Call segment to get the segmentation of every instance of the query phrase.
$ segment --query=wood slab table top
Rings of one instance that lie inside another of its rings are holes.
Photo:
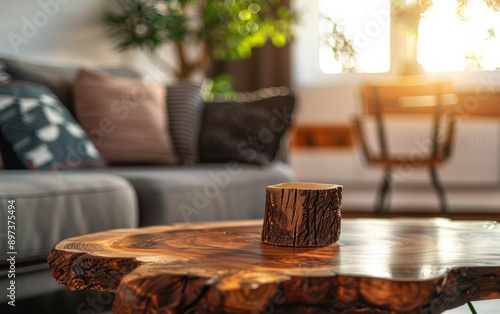
[[[340,241],[325,247],[301,248],[275,246],[261,243],[262,221],[215,222],[114,230],[67,239],[54,246],[48,258],[52,275],[62,284],[73,290],[93,289],[116,292],[112,313],[369,313],[438,313],[473,300],[500,298],[500,226],[495,222],[473,221],[456,221],[439,219],[343,219]]]

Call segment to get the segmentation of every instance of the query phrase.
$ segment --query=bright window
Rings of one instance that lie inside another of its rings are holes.
[[[356,51],[357,71],[367,73],[389,72],[390,66],[390,0],[319,0],[319,6],[320,14],[330,19],[337,24],[342,26],[346,38],[352,41],[352,45]],[[330,46],[323,40],[320,45],[319,54],[319,64],[322,72],[329,74],[340,73],[345,69],[342,63],[336,60],[334,53]],[[319,28],[320,38],[326,38],[328,33],[332,30],[332,23],[325,18],[321,18]]]
[[[434,6],[426,12],[420,22],[418,49],[418,61],[428,72],[443,71],[486,70],[500,69],[500,33],[496,34],[496,30],[500,31],[500,13],[488,8],[484,0],[469,0],[468,6],[457,12],[457,0],[434,0]]]

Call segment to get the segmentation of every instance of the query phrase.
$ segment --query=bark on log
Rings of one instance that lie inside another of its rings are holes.
[[[264,224],[262,232],[262,242],[273,245],[307,247],[327,246],[339,240],[341,225],[341,212],[342,186],[310,183],[285,183],[267,187]]]

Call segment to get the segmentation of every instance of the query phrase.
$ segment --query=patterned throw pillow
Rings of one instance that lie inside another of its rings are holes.
[[[203,101],[201,91],[201,85],[196,83],[182,82],[176,84],[167,86],[167,108],[169,120],[169,130],[177,155],[181,158],[181,162],[186,165],[194,164],[198,162],[198,140],[201,123],[201,117],[203,109]]]
[[[224,162],[233,161],[256,164],[265,165],[275,159],[283,136],[292,123],[292,115],[294,108],[294,97],[285,91],[281,92],[277,89],[267,89],[259,93],[251,93],[248,100],[230,102],[216,102],[206,103],[203,115],[200,137],[200,162]]]
[[[63,107],[57,97],[45,87],[19,81],[15,81],[10,84],[0,88],[0,149],[5,158],[6,152],[12,153],[7,161],[4,157],[5,168],[19,168],[45,170],[66,170],[90,166],[102,166],[103,162],[100,155],[94,145],[90,142],[82,128],[74,121],[67,109]],[[13,159],[12,155],[17,159],[18,163]]]

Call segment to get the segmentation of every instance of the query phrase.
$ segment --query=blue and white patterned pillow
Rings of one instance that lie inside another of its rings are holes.
[[[28,169],[49,170],[65,170],[93,166],[103,166],[104,162],[97,149],[71,115],[54,94],[44,87],[19,81],[15,81],[8,85],[0,87],[0,132],[12,151],[23,166]],[[7,148],[2,147],[2,151]]]

